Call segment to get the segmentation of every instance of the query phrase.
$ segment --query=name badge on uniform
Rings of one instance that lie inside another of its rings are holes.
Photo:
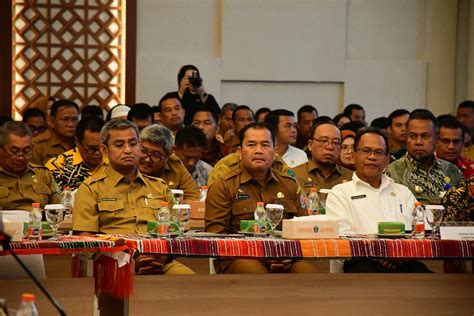
[[[117,198],[102,198],[101,197],[100,202],[113,201],[117,201]]]
[[[317,185],[317,183],[313,182],[305,182],[303,185],[303,187],[307,188],[308,187],[316,187]]]
[[[243,200],[249,200],[251,198],[250,194],[242,193],[237,193],[236,196],[236,200],[240,201]]]
[[[351,196],[352,201],[353,200],[366,198],[366,195],[364,194],[361,195]]]

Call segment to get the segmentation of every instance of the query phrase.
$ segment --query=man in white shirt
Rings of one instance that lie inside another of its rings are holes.
[[[378,129],[369,128],[361,132],[356,136],[355,145],[355,160],[356,170],[351,181],[337,185],[332,189],[327,198],[326,211],[329,218],[339,220],[340,234],[376,234],[378,222],[388,221],[405,223],[405,229],[410,231],[412,212],[416,199],[408,188],[395,182],[390,178],[382,173],[389,162],[388,148],[386,136]],[[430,272],[422,263],[414,261],[383,261],[367,259],[354,259],[344,262],[344,272]]]
[[[308,157],[304,151],[291,145],[296,144],[297,132],[296,123],[294,119],[294,113],[290,111],[282,109],[278,109],[270,112],[265,118],[265,122],[273,127],[277,137],[276,141],[277,145],[276,150],[278,155],[280,155],[287,165],[291,168],[295,167],[308,161]]]

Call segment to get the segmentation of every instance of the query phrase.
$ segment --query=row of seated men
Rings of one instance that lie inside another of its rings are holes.
[[[411,224],[411,212],[415,199],[424,203],[436,203],[449,187],[453,186],[445,201],[449,208],[448,219],[472,218],[472,192],[466,189],[472,187],[472,177],[462,181],[461,171],[455,165],[435,157],[435,149],[438,141],[439,123],[428,110],[416,110],[410,114],[407,124],[406,154],[390,164],[386,134],[377,129],[363,129],[354,139],[355,173],[337,164],[342,145],[342,134],[333,121],[319,118],[313,126],[307,148],[311,155],[311,160],[290,170],[276,153],[277,138],[271,125],[253,123],[243,128],[240,135],[238,152],[223,158],[219,172],[210,187],[206,207],[206,231],[221,233],[238,231],[240,219],[252,219],[256,201],[268,203],[279,202],[285,206],[285,218],[306,215],[302,197],[312,186],[333,189],[327,200],[328,216],[340,219],[342,233],[374,233],[376,222],[390,220],[403,221],[408,228]],[[162,125],[150,125],[140,132],[134,123],[123,119],[113,119],[105,125],[98,118],[84,118],[77,126],[77,147],[47,162],[48,169],[28,162],[35,151],[30,130],[25,123],[9,122],[0,128],[1,147],[0,200],[4,209],[28,209],[31,202],[38,201],[44,204],[58,202],[60,189],[57,184],[79,186],[74,214],[74,230],[78,233],[145,233],[146,220],[153,220],[162,200],[169,200],[173,180],[167,181],[164,165],[168,163],[173,146],[171,132]],[[216,264],[218,272],[311,271],[311,266],[301,262],[274,262],[247,260],[218,260]],[[187,268],[167,258],[142,257],[153,264],[153,272],[190,272]],[[193,181],[180,159],[176,158],[181,170],[191,184],[186,200],[195,200],[198,196],[197,186]],[[70,102],[56,101],[51,112],[77,108]],[[457,142],[455,138],[448,141],[449,147]],[[142,268],[148,273],[149,264]]]

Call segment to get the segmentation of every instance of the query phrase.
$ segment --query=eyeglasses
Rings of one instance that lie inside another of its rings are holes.
[[[365,156],[368,156],[372,154],[377,158],[381,158],[385,156],[386,156],[386,152],[382,150],[374,150],[370,148],[362,148],[360,149],[356,149],[356,152],[360,152],[361,153]]]
[[[47,128],[46,126],[40,126],[28,125],[28,126],[32,133],[39,133],[37,134],[45,132]]]
[[[462,144],[462,140],[460,139],[455,139],[439,138],[440,145],[441,144],[445,146],[449,146],[451,143],[456,147],[461,145]]]
[[[158,163],[162,161],[164,157],[158,153],[152,153],[147,150],[148,149],[142,148],[141,151],[142,155],[146,156],[144,157],[145,159],[148,158],[155,163]]]
[[[319,143],[324,147],[328,146],[330,144],[335,147],[339,147],[341,144],[340,140],[338,139],[334,139],[332,140],[324,138],[323,139],[311,138],[313,140]]]
[[[5,153],[6,152],[9,157],[13,159],[18,159],[22,158],[29,159],[33,156],[31,150],[31,149],[27,152],[26,153],[24,152],[10,153],[9,150],[8,152],[4,146],[1,146],[1,147]]]
[[[83,144],[82,141],[79,141],[79,142],[84,149],[85,149],[88,154],[93,154],[100,151],[99,146],[92,146],[90,147]]]

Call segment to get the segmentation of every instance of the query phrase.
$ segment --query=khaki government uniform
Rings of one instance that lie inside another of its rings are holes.
[[[60,203],[60,194],[57,186],[47,168],[29,163],[26,170],[22,174],[18,175],[9,173],[0,166],[0,206],[5,210],[23,210],[30,211],[32,208],[32,203],[39,202],[43,208],[47,204],[53,204]]]
[[[73,148],[68,148],[62,145],[61,143],[53,132],[50,137],[46,139],[39,141],[33,145],[33,153],[32,161],[37,164],[41,165],[45,165],[50,159],[55,157]]]
[[[156,175],[164,180],[170,189],[180,189],[184,191],[184,195],[183,199],[192,201],[199,200],[200,196],[200,192],[199,189],[194,181],[192,176],[181,161],[176,155],[172,154],[168,159],[162,170],[160,175]]]
[[[206,201],[205,222],[205,228],[206,232],[223,233],[230,233],[240,231],[240,220],[253,220],[257,201],[262,201],[266,204],[271,203],[281,203],[285,209],[283,219],[306,215],[306,211],[300,204],[300,189],[295,180],[287,174],[274,169],[269,170],[264,187],[255,180],[240,163],[237,168],[233,169],[221,178],[215,181],[209,189]],[[265,266],[266,261],[241,259],[230,260],[226,259],[215,259],[216,270],[221,273],[264,273],[269,272]],[[293,264],[301,269],[289,270],[293,272],[315,272],[314,268],[309,262],[298,261]]]
[[[171,195],[170,190],[166,185],[163,180],[143,174],[137,170],[137,177],[131,182],[110,166],[106,166],[95,174],[84,181],[76,194],[73,217],[73,230],[96,233],[111,234],[147,234],[147,222],[156,220],[157,213],[161,205],[161,201],[170,201]],[[195,274],[190,269],[176,261],[170,261],[162,268],[166,274]]]
[[[231,153],[220,160],[216,163],[213,169],[209,175],[208,186],[209,186],[218,179],[223,177],[231,170],[239,166],[240,162],[240,158],[239,153]],[[276,155],[274,161],[272,165],[272,169],[277,170],[284,173],[288,172],[289,168],[286,164],[281,158],[280,156]]]
[[[312,160],[308,162],[300,165],[292,169],[295,174],[297,182],[304,190],[306,194],[309,194],[311,187],[316,187],[319,189],[331,189],[336,185],[347,181],[351,181],[352,177],[353,171],[338,165],[329,176],[330,177],[325,178],[316,162]]]

